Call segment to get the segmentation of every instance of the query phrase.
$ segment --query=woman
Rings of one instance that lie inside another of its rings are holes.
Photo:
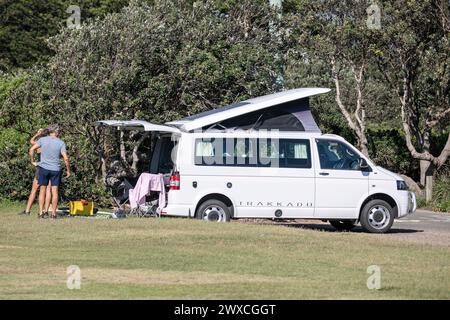
[[[27,202],[26,209],[18,215],[30,215],[31,208],[35,200],[37,191],[39,187],[37,178],[38,174],[39,167],[36,167],[35,177],[34,177],[30,194]],[[35,145],[38,139],[45,136],[49,135],[48,129],[39,129],[37,133],[30,139],[30,144]],[[46,191],[45,207],[44,216],[48,216],[48,209],[50,205],[51,201],[51,183],[50,181]],[[38,157],[40,153],[40,149],[37,149]],[[38,158],[38,163],[40,160]]]

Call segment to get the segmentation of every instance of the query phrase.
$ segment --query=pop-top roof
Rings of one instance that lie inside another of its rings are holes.
[[[255,112],[261,110],[266,110],[271,107],[282,105],[284,108],[287,104],[291,105],[292,112],[300,121],[309,124],[301,131],[318,131],[318,128],[309,110],[309,105],[304,103],[305,99],[311,96],[331,91],[327,88],[298,88],[258,97],[250,99],[226,106],[217,108],[178,120],[166,123],[166,125],[170,125],[178,127],[181,131],[190,131],[203,128],[227,120]],[[302,105],[299,110],[293,110],[292,105],[295,101],[299,101],[299,106]],[[303,103],[299,100],[303,99]]]
[[[320,132],[309,107],[309,97],[315,95],[330,92],[329,88],[298,88],[258,97],[210,110],[175,121],[169,122],[164,125],[156,124],[140,120],[105,120],[97,121],[97,125],[116,127],[120,129],[127,129],[176,133],[193,131],[197,129],[204,130],[218,124],[218,127],[229,129],[275,129],[293,131]]]

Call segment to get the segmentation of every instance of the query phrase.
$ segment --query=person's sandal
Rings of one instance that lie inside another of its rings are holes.
[[[30,212],[26,212],[25,210],[19,213],[17,214],[20,215],[30,215]]]
[[[48,212],[43,212],[42,214],[38,214],[38,218],[40,219],[44,219],[48,218]]]

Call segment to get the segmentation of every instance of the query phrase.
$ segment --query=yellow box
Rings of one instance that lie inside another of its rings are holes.
[[[70,215],[94,215],[94,205],[93,201],[90,201],[80,200],[78,201],[70,201]]]

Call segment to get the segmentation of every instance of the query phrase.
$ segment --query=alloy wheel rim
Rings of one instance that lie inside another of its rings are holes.
[[[385,206],[381,205],[377,205],[372,207],[369,211],[368,221],[371,227],[372,227],[379,230],[384,228],[389,224],[391,217],[390,212]]]
[[[226,216],[225,212],[221,207],[217,206],[208,206],[203,212],[202,219],[206,221],[219,222],[224,222],[225,220],[225,216]]]

